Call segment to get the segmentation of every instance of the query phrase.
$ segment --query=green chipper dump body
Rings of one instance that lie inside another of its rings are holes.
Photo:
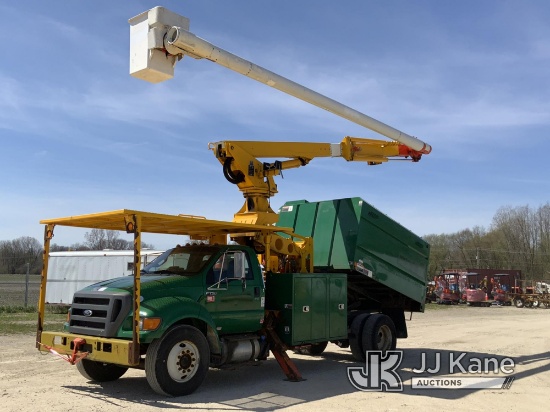
[[[426,291],[428,261],[430,248],[428,243],[360,198],[351,198],[314,202],[302,200],[288,202],[280,209],[278,226],[291,227],[300,235],[314,237],[314,262],[315,272],[335,272],[348,274],[348,310],[377,310],[383,313],[390,313],[395,310],[414,311],[423,311]]]

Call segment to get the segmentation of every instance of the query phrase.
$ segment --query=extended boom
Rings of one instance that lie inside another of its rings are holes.
[[[345,105],[229,52],[220,48],[188,31],[189,27],[189,19],[174,13],[162,7],[156,7],[129,20],[131,27],[130,75],[154,83],[173,78],[175,63],[186,55],[196,59],[204,58],[321,108],[401,143],[422,154],[430,154],[431,146],[424,142]]]
[[[356,161],[365,162],[371,165],[379,164],[393,158],[410,158],[415,162],[421,159],[422,153],[411,149],[405,145],[394,142],[357,138],[347,136],[339,143],[291,142],[237,141],[225,141],[209,143],[209,147],[223,166],[223,174],[229,182],[238,185],[246,200],[244,205],[235,216],[234,221],[240,223],[273,224],[277,222],[278,215],[269,207],[269,198],[277,194],[277,186],[273,177],[280,175],[283,170],[307,165],[313,158],[326,157],[341,157],[348,161]],[[287,160],[277,160],[273,162],[262,162],[260,158],[283,158]]]

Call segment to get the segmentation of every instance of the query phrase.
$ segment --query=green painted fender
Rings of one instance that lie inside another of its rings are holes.
[[[220,353],[220,343],[215,324],[209,312],[199,303],[191,299],[182,297],[162,297],[160,298],[147,300],[142,303],[140,309],[142,316],[153,317],[162,317],[162,322],[160,327],[154,331],[144,331],[140,332],[140,343],[150,343],[155,339],[159,338],[174,325],[179,324],[187,324],[194,325],[205,334],[210,345],[212,353]],[[132,334],[131,330],[121,330],[118,336],[122,338],[131,338]]]

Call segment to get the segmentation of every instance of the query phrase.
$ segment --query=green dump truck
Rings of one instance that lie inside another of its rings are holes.
[[[287,349],[319,356],[330,342],[341,347],[349,347],[356,360],[364,360],[366,350],[390,350],[396,348],[396,339],[408,337],[404,313],[423,311],[426,288],[429,244],[359,198],[352,198],[312,203],[298,201],[286,203],[281,209],[278,226],[262,226],[126,210],[45,220],[45,260],[42,278],[37,339],[39,351],[55,351],[77,367],[80,373],[88,379],[99,382],[117,380],[130,368],[144,368],[149,385],[158,393],[173,396],[188,395],[201,385],[210,367],[266,360],[271,352],[289,379],[300,380],[301,375],[286,353]],[[93,227],[134,233],[136,274],[95,283],[75,293],[64,331],[54,332],[43,330],[49,242],[55,226]],[[223,239],[232,236],[253,238],[259,236],[269,237],[276,233],[285,238],[313,238],[314,253],[307,256],[310,271],[292,272],[292,260],[283,261],[279,267],[265,273],[261,264],[267,257],[250,245],[224,244]],[[174,246],[140,270],[140,236],[142,232],[181,234],[204,239],[209,242]]]
[[[187,54],[195,59],[205,58],[386,136],[393,141],[346,137],[339,143],[238,141],[213,142],[208,146],[221,164],[225,178],[241,190],[246,201],[230,223],[187,216],[158,214],[125,209],[100,213],[44,220],[44,257],[38,313],[37,346],[41,351],[50,351],[72,363],[88,379],[100,382],[119,379],[129,368],[143,368],[150,386],[158,393],[175,396],[190,394],[201,385],[210,367],[265,360],[272,354],[290,380],[301,380],[301,374],[286,353],[287,349],[319,356],[330,342],[350,349],[356,360],[365,360],[367,350],[387,351],[396,348],[396,339],[408,337],[404,312],[424,311],[429,251],[429,244],[359,198],[312,203],[301,201],[286,203],[278,215],[271,209],[270,198],[278,192],[274,178],[288,169],[306,166],[315,158],[328,157],[376,165],[395,158],[417,161],[431,152],[431,145],[218,47],[189,32],[189,19],[159,6],[130,19],[130,73],[137,78],[156,83],[173,77],[175,65]],[[75,293],[64,332],[44,331],[45,300],[48,272],[49,245],[56,225],[124,231],[134,235],[134,275],[100,282]],[[184,235],[204,243],[174,246],[141,270],[141,233]]]
[[[42,279],[37,340],[40,351],[55,351],[77,367],[80,373],[88,379],[99,382],[117,380],[130,368],[144,368],[149,385],[158,393],[175,396],[189,394],[200,386],[210,367],[265,360],[272,352],[290,380],[300,380],[301,375],[285,352],[288,349],[319,356],[330,342],[350,349],[356,360],[364,360],[366,350],[388,350],[396,348],[396,339],[408,337],[404,313],[423,311],[429,250],[427,243],[361,199],[354,198],[311,203],[300,201],[286,203],[280,210],[279,227],[252,225],[126,210],[45,220],[45,249],[48,253],[54,226],[98,227],[135,233],[136,275],[107,280],[87,287],[75,293],[64,332],[43,331],[44,299],[47,279],[47,252]],[[256,250],[249,246],[216,242],[228,235],[274,234],[276,232],[288,238],[300,234],[314,239],[313,272],[293,273],[289,267],[264,273]],[[177,245],[140,270],[140,236],[142,232],[184,234],[209,239],[208,243]]]

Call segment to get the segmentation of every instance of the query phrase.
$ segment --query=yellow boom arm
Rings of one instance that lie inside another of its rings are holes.
[[[238,186],[245,198],[245,205],[234,215],[234,222],[269,225],[277,222],[278,216],[271,208],[268,199],[277,193],[277,186],[274,180],[274,176],[280,175],[282,170],[304,166],[315,158],[324,157],[341,157],[348,161],[360,161],[372,165],[380,164],[394,158],[409,158],[415,162],[420,160],[422,153],[414,150],[398,142],[357,138],[347,136],[339,143],[281,142],[247,141],[224,141],[209,143],[209,147],[223,166],[223,173],[228,181]],[[285,158],[272,162],[261,162],[260,158]]]

